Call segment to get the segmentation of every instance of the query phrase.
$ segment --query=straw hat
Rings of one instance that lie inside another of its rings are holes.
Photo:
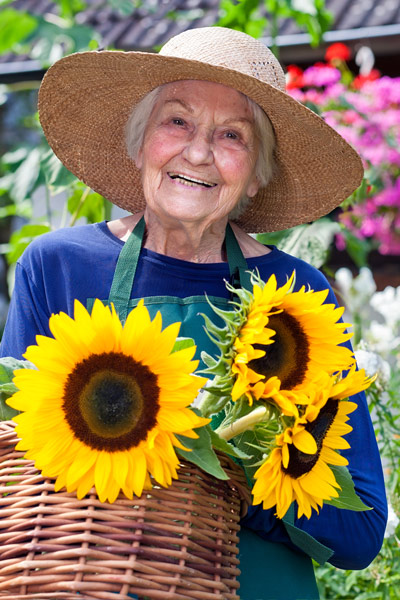
[[[276,231],[314,220],[332,211],[359,186],[363,173],[361,161],[355,151],[330,127],[319,117],[287,94],[283,70],[271,51],[259,41],[243,33],[225,28],[213,27],[188,30],[171,39],[158,54],[139,52],[105,51],[76,53],[59,60],[46,73],[39,92],[39,115],[44,132],[55,153],[68,169],[91,188],[122,208],[134,213],[145,207],[140,173],[127,153],[124,136],[124,128],[132,109],[144,95],[159,85],[173,81],[193,79],[215,82],[231,87],[245,94],[263,108],[272,122],[276,138],[277,173],[266,188],[260,189],[238,222],[248,232]]]

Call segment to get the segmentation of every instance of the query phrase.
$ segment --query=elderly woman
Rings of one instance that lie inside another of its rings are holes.
[[[91,52],[69,56],[55,64],[44,78],[39,99],[41,123],[52,148],[65,165],[86,184],[132,214],[118,220],[61,230],[42,236],[29,247],[17,265],[15,290],[2,343],[2,355],[20,357],[38,334],[50,335],[48,324],[50,314],[64,311],[72,315],[75,298],[90,308],[95,298],[114,303],[122,320],[141,297],[152,312],[161,310],[164,323],[182,321],[182,334],[195,338],[198,349],[213,352],[199,313],[207,312],[206,294],[222,306],[230,300],[225,281],[244,284],[247,270],[257,269],[265,281],[274,273],[280,285],[295,271],[297,289],[305,284],[318,291],[330,287],[321,273],[304,262],[258,242],[246,232],[273,231],[308,222],[330,212],[360,184],[362,165],[354,150],[323,121],[284,92],[284,72],[270,51],[257,41],[240,32],[219,28],[190,30],[169,41],[158,55],[136,52]],[[380,459],[364,395],[353,397],[360,407],[350,416],[354,429],[348,437],[352,449],[345,451],[358,495],[374,510],[362,512],[339,510],[329,504],[309,518],[277,520],[273,511],[251,506],[242,522],[241,541],[241,600],[318,599],[309,556],[352,570],[366,567],[380,549],[386,521],[386,503]],[[336,302],[331,290],[327,301]]]

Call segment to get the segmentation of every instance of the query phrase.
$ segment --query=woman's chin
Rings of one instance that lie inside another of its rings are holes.
[[[221,211],[217,202],[211,202],[208,204],[203,201],[175,201],[172,199],[167,205],[160,205],[154,208],[154,212],[161,221],[174,221],[184,223],[195,223],[208,222],[212,223],[225,220],[226,221],[229,211]]]

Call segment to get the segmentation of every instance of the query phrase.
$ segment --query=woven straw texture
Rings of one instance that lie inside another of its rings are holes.
[[[101,503],[94,493],[79,501],[73,493],[54,492],[53,483],[42,476],[32,462],[23,458],[23,453],[15,450],[16,436],[13,422],[0,422],[0,507],[0,598],[9,600],[20,599],[76,599],[126,600],[134,593],[141,600],[239,600],[237,576],[240,572],[237,548],[241,500],[248,493],[243,471],[228,459],[223,466],[233,479],[222,482],[204,473],[188,462],[182,462],[178,478],[169,489],[154,489],[133,502],[121,496],[113,504]]]
[[[246,232],[276,231],[314,220],[332,211],[360,185],[363,174],[362,162],[353,148],[318,116],[284,92],[284,73],[270,50],[260,42],[241,32],[218,27],[188,30],[171,39],[158,54],[110,51],[76,53],[59,60],[46,73],[39,92],[39,115],[44,132],[51,147],[67,168],[90,187],[117,205],[133,213],[142,210],[145,206],[140,172],[128,154],[125,142],[125,127],[133,108],[143,96],[158,86],[169,82],[192,79],[216,82],[236,89],[255,101],[270,118],[276,138],[275,160],[277,172],[267,187],[260,189],[238,222]]]

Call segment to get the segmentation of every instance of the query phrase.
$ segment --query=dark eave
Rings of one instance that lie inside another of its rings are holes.
[[[371,48],[377,58],[381,56],[387,61],[391,61],[392,70],[398,72],[400,67],[400,0],[326,0],[326,7],[334,16],[334,21],[330,31],[325,34],[323,44],[318,48],[310,48],[309,36],[298,29],[293,21],[283,20],[279,23],[278,45],[280,49],[280,59],[284,64],[297,63],[309,63],[323,58],[326,46],[338,41],[348,44],[355,53],[360,46],[367,45]],[[211,26],[217,21],[219,12],[219,0],[143,0],[131,15],[123,15],[113,8],[104,0],[86,0],[87,8],[77,15],[77,23],[94,28],[101,38],[101,46],[129,50],[151,51],[164,43],[171,37],[189,28]],[[29,58],[9,54],[0,58],[0,82],[7,82],[40,79],[44,71],[39,64]],[[44,16],[54,14],[57,9],[57,5],[49,0],[15,0],[6,6],[11,6],[32,14]],[[263,40],[269,46],[271,41],[266,30]],[[170,18],[171,11],[175,11],[175,18]]]

